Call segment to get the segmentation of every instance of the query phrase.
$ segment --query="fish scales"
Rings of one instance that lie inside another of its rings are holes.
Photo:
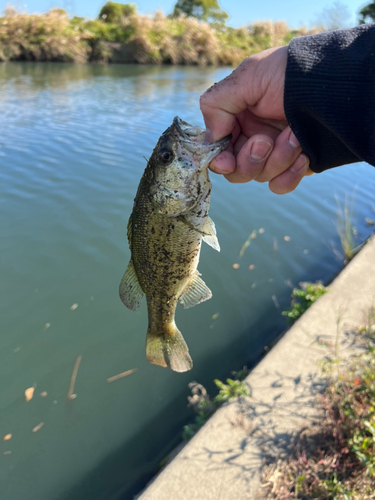
[[[185,307],[191,307],[210,298],[212,293],[200,278],[197,269],[202,239],[219,251],[214,223],[208,218],[211,190],[207,167],[211,160],[224,149],[229,141],[229,137],[211,145],[204,143],[204,131],[190,125],[176,117],[171,127],[166,130],[159,140],[151,156],[138,188],[128,226],[128,236],[131,258],[127,269],[120,284],[120,296],[125,305],[131,309],[137,309],[144,293],[146,295],[148,314],[148,328],[146,340],[146,358],[152,363],[181,372],[192,368],[192,363],[187,346],[174,321],[175,311],[178,301]]]

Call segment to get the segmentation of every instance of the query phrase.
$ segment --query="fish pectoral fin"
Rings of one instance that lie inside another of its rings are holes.
[[[206,223],[204,224],[203,229],[204,236],[203,237],[203,241],[204,241],[209,245],[216,250],[220,252],[220,247],[217,236],[216,232],[216,228],[214,223],[210,217],[207,217]]]
[[[202,235],[203,237],[205,236],[209,236],[209,233],[207,233],[194,226],[190,221],[188,221],[184,215],[181,215],[176,218],[181,222],[182,222],[191,229]]]
[[[182,295],[179,297],[179,301],[182,307],[186,309],[194,306],[204,301],[208,300],[213,296],[211,291],[200,277],[199,272],[196,272],[195,276],[184,291]]]
[[[137,277],[132,260],[130,260],[127,268],[121,280],[119,287],[119,294],[122,301],[126,307],[134,311],[138,309],[144,294],[143,290],[142,290]]]
[[[197,232],[202,235],[204,241],[213,248],[218,251],[220,251],[220,247],[216,233],[216,228],[214,223],[210,217],[208,217],[201,231],[197,228],[183,216],[179,216],[178,219],[189,227]]]

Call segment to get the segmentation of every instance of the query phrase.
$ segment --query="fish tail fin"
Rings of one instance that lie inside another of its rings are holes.
[[[192,369],[193,365],[191,357],[190,357],[187,345],[181,333],[174,323],[169,325],[168,326],[168,330],[164,331],[149,329],[147,333],[146,342],[146,354],[147,360],[151,363],[165,367],[168,367],[177,372],[184,372]]]

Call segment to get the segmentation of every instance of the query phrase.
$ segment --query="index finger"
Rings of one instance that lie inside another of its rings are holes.
[[[233,131],[236,121],[235,115],[246,109],[248,105],[245,93],[245,88],[241,83],[241,77],[240,73],[245,70],[245,60],[228,76],[208,89],[200,98],[200,106],[201,110],[207,130],[206,139],[212,142],[219,140],[228,135]]]

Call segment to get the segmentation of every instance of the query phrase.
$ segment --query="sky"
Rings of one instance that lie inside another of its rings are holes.
[[[219,0],[219,4],[230,16],[228,24],[235,27],[246,25],[255,21],[268,19],[275,20],[285,20],[291,28],[303,25],[310,27],[320,20],[325,9],[334,7],[335,1],[317,0],[311,2],[292,0],[265,0],[261,1],[237,0]],[[92,18],[97,16],[100,9],[106,0],[28,0],[24,1],[16,0],[0,0],[0,7],[2,11],[9,2],[19,9],[23,8],[28,12],[44,12],[55,6],[63,7],[69,12],[79,16]],[[140,0],[135,2],[140,13],[149,14],[161,9],[166,15],[172,11],[176,0]],[[353,27],[356,23],[357,13],[360,8],[370,2],[365,0],[340,0],[339,4],[347,6],[348,16],[348,24]],[[127,3],[124,0],[120,3]]]

